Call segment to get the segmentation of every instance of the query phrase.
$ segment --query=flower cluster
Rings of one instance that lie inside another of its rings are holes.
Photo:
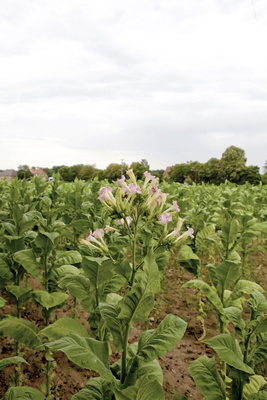
[[[103,239],[104,235],[104,233],[103,229],[96,229],[94,232],[90,231],[90,233],[86,239],[81,239],[80,243],[88,246],[105,253],[108,253],[108,248],[106,244]]]
[[[167,226],[169,222],[173,221],[173,216],[177,215],[180,211],[179,207],[176,201],[173,201],[171,206],[164,210],[167,201],[168,193],[163,193],[158,186],[158,178],[157,178],[147,171],[144,174],[145,179],[142,186],[138,185],[137,181],[132,169],[128,169],[127,174],[132,182],[127,184],[126,179],[124,175],[116,181],[117,191],[116,199],[113,194],[112,194],[112,187],[101,187],[98,198],[104,205],[108,207],[110,211],[115,211],[120,218],[116,221],[120,227],[125,224],[129,227],[132,222],[136,225],[139,217],[145,215],[149,221],[152,217],[156,217],[160,223],[164,224],[163,238],[174,238],[174,243],[189,235],[193,239],[193,229],[188,227],[187,231],[180,236],[180,231],[184,221],[182,218],[178,218],[178,222],[176,228],[168,234],[168,230]],[[115,230],[115,228],[108,227],[108,231]]]

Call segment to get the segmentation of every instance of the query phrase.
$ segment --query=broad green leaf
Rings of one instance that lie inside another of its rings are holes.
[[[82,257],[78,251],[70,250],[72,251],[67,251],[59,253],[55,262],[54,261],[54,266],[58,266],[75,264],[83,262],[82,261]]]
[[[216,311],[221,315],[221,319],[226,321],[225,316],[224,310],[223,309],[223,305],[219,297],[213,288],[211,287],[205,282],[201,280],[192,280],[183,285],[183,287],[194,287],[203,291],[203,292],[207,297],[210,302],[213,306]]]
[[[80,220],[75,220],[71,221],[68,225],[69,227],[73,227],[75,229],[79,231],[83,231],[84,232],[90,229],[92,224],[88,219],[78,219]]]
[[[138,344],[138,348],[137,355],[140,360],[147,362],[151,361],[159,357],[167,352],[176,345],[178,341],[182,338],[185,332],[187,326],[186,322],[181,319],[175,315],[169,314],[162,320],[157,329],[153,330],[147,330],[142,333]]]
[[[146,375],[141,377],[136,381],[135,385],[127,387],[126,389],[114,389],[115,396],[116,400],[164,400],[165,397],[163,389],[160,383],[156,380],[150,380],[148,376]]]
[[[31,296],[32,288],[33,287],[27,286],[23,286],[10,285],[6,286],[6,289],[13,302],[18,303],[18,307],[21,308]]]
[[[113,381],[113,376],[109,368],[109,356],[108,343],[99,341],[95,339],[89,338],[83,338],[78,335],[73,333],[54,342],[45,345],[54,350],[59,350],[65,353],[69,359],[71,361],[83,368],[85,368],[99,372],[100,376],[105,379],[109,381]]]
[[[257,341],[254,345],[250,353],[248,358],[248,362],[252,361],[256,364],[266,360],[267,358],[267,335],[264,335],[261,341],[259,338],[259,336]]]
[[[106,257],[98,258],[86,256],[84,258],[83,256],[82,267],[83,267],[85,276],[90,279],[91,284],[93,289],[108,281],[112,278],[113,274],[113,262]]]
[[[138,281],[126,295],[119,303],[119,307],[121,311],[118,317],[127,321],[130,323],[133,321],[141,321],[147,319],[149,313],[154,305],[154,294],[160,290],[160,278],[157,265],[154,258],[152,252],[145,257],[144,262],[142,280]]]
[[[238,328],[242,331],[245,327],[245,323],[242,318],[242,310],[238,308],[234,307],[227,307],[229,308],[224,308],[224,311],[228,320],[231,322]]]
[[[103,286],[103,293],[105,294],[114,293],[120,290],[126,282],[126,278],[118,274],[114,274],[110,280],[110,281],[104,283]]]
[[[106,379],[98,378],[91,378],[86,384],[80,392],[71,397],[71,400],[108,400],[112,399],[113,393],[110,388],[110,383],[105,380]]]
[[[21,236],[10,236],[6,235],[4,236],[5,240],[5,246],[7,250],[11,253],[15,253],[21,250],[25,249],[24,238]]]
[[[26,232],[29,228],[36,224],[38,221],[43,219],[42,215],[40,212],[36,211],[30,211],[28,212],[23,214],[23,215],[19,230],[19,234],[21,235]]]
[[[3,307],[5,305],[6,301],[7,300],[4,300],[1,296],[0,298],[0,307]]]
[[[17,263],[21,264],[26,271],[32,275],[37,279],[42,282],[42,276],[41,269],[39,264],[36,260],[36,258],[32,249],[25,249],[27,250],[22,250],[15,253],[14,255],[14,259]]]
[[[124,260],[118,264],[115,264],[114,268],[115,272],[123,276],[127,281],[130,279],[132,271],[132,268],[128,260]]]
[[[233,219],[232,219],[229,221],[224,222],[222,226],[221,239],[222,242],[226,251],[228,251],[233,243],[237,238],[239,227],[237,220]]]
[[[81,273],[81,269],[78,268],[72,265],[63,265],[55,269],[52,270],[54,271],[50,271],[59,279],[66,276],[67,275],[77,275]]]
[[[117,303],[100,303],[99,307],[100,311],[102,317],[106,323],[107,326],[110,330],[112,334],[113,338],[113,343],[117,351],[121,351],[123,347],[123,343],[125,330],[125,325],[124,321],[118,318],[118,315],[120,311]]]
[[[5,367],[11,364],[24,363],[28,364],[29,363],[22,358],[23,357],[17,356],[13,356],[15,357],[11,357],[3,359],[0,360],[0,370],[1,370]]]
[[[267,315],[265,315],[262,317],[257,319],[257,326],[256,324],[255,328],[253,332],[253,335],[258,335],[260,333],[266,333],[267,331]]]
[[[154,251],[155,259],[159,269],[159,271],[163,271],[166,267],[170,258],[171,254],[164,245],[161,247],[157,248],[155,252]]]
[[[244,386],[243,391],[243,395],[242,399],[245,400],[249,400],[251,399],[251,395],[256,394],[258,393],[262,386],[263,386],[266,384],[266,380],[260,375],[253,375],[249,377],[249,383],[245,383]],[[261,398],[264,399],[264,397]]]
[[[211,280],[211,281],[215,287],[216,289],[218,285],[218,282],[217,269],[214,265],[210,264],[207,264],[206,267],[208,268],[209,276]]]
[[[15,225],[8,222],[4,222],[6,223],[2,223],[2,227],[4,228],[4,232],[5,230],[9,235],[14,236],[16,235],[16,227]]]
[[[264,313],[267,309],[267,301],[264,295],[257,290],[253,289],[251,292],[249,302],[248,300],[248,304],[253,310],[254,315],[260,315]]]
[[[240,276],[241,270],[240,271],[240,266],[234,262],[229,261],[225,259],[216,270],[218,279],[218,282],[217,287],[218,293],[222,294],[225,290],[230,288],[230,285],[236,282]]]
[[[158,361],[159,360],[153,360],[149,362],[140,362],[139,367],[137,371],[137,379],[143,376],[144,375],[148,375],[149,379],[154,380],[154,379],[162,385],[163,385],[163,375],[161,367]]]
[[[229,290],[225,290],[224,293],[223,300],[225,305],[227,306],[229,303],[229,307],[235,307],[241,310],[243,310],[243,305],[242,298],[240,297],[236,299],[229,302],[230,297],[232,294],[233,293]]]
[[[130,385],[135,383],[137,379],[142,376],[146,375],[152,380],[157,380],[162,386],[163,382],[163,375],[161,367],[157,359],[149,362],[138,360],[140,361],[138,367],[134,372],[134,377],[133,375],[127,381],[124,386],[130,381]],[[126,361],[127,365],[131,365],[133,360],[136,356],[138,348],[138,342],[135,342],[128,346],[127,357]],[[115,375],[120,377],[121,371],[121,357],[118,361],[112,364],[111,368]],[[129,378],[129,373],[127,377]]]
[[[255,289],[261,293],[265,292],[264,291],[262,287],[258,284],[257,283],[246,280],[239,280],[235,286],[235,287],[227,302],[227,306],[231,306],[232,304],[232,302],[241,297],[245,294],[249,294],[251,293],[253,289]]]
[[[13,273],[12,273],[8,264],[5,259],[5,255],[4,253],[0,255],[0,277],[5,280],[10,281],[13,279]]]
[[[251,375],[254,375],[254,370],[247,365],[243,363],[243,356],[240,347],[233,334],[221,334],[204,341],[206,343],[211,346],[218,355],[218,357],[229,365],[240,371],[242,371]]]
[[[204,396],[205,400],[224,400],[227,398],[224,386],[224,383],[217,370],[214,358],[209,358],[205,355],[190,363],[189,371],[193,378],[200,391]]]
[[[45,400],[45,396],[39,391],[33,388],[20,386],[22,387],[13,387],[9,388],[4,397],[3,400]]]
[[[79,322],[69,317],[61,317],[61,318],[45,328],[40,332],[40,335],[48,337],[50,341],[55,341],[61,338],[66,336],[71,333],[75,333],[82,337],[89,337],[89,334],[84,326]]]
[[[118,303],[122,298],[123,297],[116,293],[111,293],[107,295],[106,298],[106,303]]]
[[[147,319],[149,312],[153,309],[154,305],[154,294],[152,294],[150,290],[146,290],[146,283],[141,282],[137,285],[133,287],[119,303],[120,311],[118,318],[128,321],[129,323],[134,322],[139,322]]]
[[[180,264],[183,267],[190,272],[197,276],[199,263],[200,261],[198,256],[194,253],[193,252],[190,246],[186,245],[182,245],[179,251],[178,255],[177,260]]]
[[[41,232],[39,231],[37,236],[35,240],[35,243],[38,248],[43,249],[43,250],[46,254],[50,252],[53,248],[55,246],[55,242],[58,237],[59,237],[59,233],[57,232]]]
[[[90,280],[84,276],[82,275],[67,275],[61,279],[59,283],[59,287],[62,288],[69,290],[72,296],[76,297],[82,300],[82,299],[86,299],[89,295],[91,290],[90,285]]]
[[[49,309],[59,306],[65,302],[69,296],[67,294],[58,292],[49,293],[45,291],[41,290],[35,290],[32,295],[34,300],[44,308]]]
[[[215,234],[215,226],[213,223],[212,225],[208,225],[203,228],[202,230],[197,233],[195,241],[196,251],[199,255],[200,254],[204,253],[207,249],[209,247],[210,247],[212,242],[215,242],[214,238]]]
[[[10,337],[19,342],[24,344],[29,347],[33,349],[37,347],[42,345],[42,342],[38,335],[37,329],[34,323],[29,321],[10,316],[2,318],[0,322],[0,335]]]
[[[59,287],[69,291],[73,297],[77,297],[81,300],[81,304],[85,311],[90,312],[95,312],[96,302],[94,293],[91,288],[90,280],[82,275],[67,275],[61,279],[59,283]]]

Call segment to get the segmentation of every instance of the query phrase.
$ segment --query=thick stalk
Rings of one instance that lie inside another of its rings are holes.
[[[130,328],[130,323],[127,323],[124,337],[123,346],[122,356],[121,373],[121,383],[124,383],[127,373],[126,367],[127,361],[127,353],[128,339]]]
[[[20,372],[20,363],[18,363],[15,367],[15,386],[20,386],[21,373]],[[17,341],[15,342],[16,356],[19,356],[20,354],[20,345],[19,341]],[[20,303],[17,300],[17,318],[19,319],[21,316],[21,309],[18,304]]]
[[[50,392],[51,376],[50,371],[52,366],[51,359],[52,358],[50,349],[46,347],[45,349],[46,367],[46,398],[50,398]],[[49,318],[50,314],[49,310],[46,310],[45,315],[46,322],[46,326],[50,325],[49,324]]]
[[[132,288],[134,280],[134,279],[136,271],[136,243],[137,229],[137,225],[138,221],[137,219],[134,229],[134,235],[132,241],[132,274],[130,284]]]
[[[45,355],[47,361],[46,362],[46,396],[48,399],[50,395],[51,373],[50,375],[51,364],[51,360],[50,362],[51,357],[51,353],[50,349],[46,348]]]
[[[76,321],[77,317],[77,298],[75,297],[73,297],[73,317]]]
[[[45,254],[44,258],[44,262],[45,274],[45,289],[48,293],[48,276],[47,261],[47,257]]]

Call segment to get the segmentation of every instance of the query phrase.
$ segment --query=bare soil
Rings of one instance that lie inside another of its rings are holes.
[[[162,283],[162,292],[156,296],[155,307],[151,313],[150,318],[149,328],[155,328],[166,315],[170,313],[178,316],[186,321],[188,325],[184,336],[171,351],[159,358],[159,362],[163,370],[165,398],[169,400],[183,400],[190,399],[199,400],[203,398],[190,375],[189,370],[190,362],[202,355],[214,356],[213,351],[200,340],[203,334],[202,325],[198,318],[198,305],[194,289],[186,289],[182,287],[183,283],[193,279],[192,275],[177,265],[174,260],[165,271]],[[70,400],[73,395],[81,390],[90,377],[99,376],[95,372],[82,369],[70,362],[62,352],[54,352],[54,357],[56,361],[55,376],[52,381],[52,399],[57,400]],[[22,364],[22,385],[31,387],[41,390],[41,386],[46,381],[42,369],[45,364],[45,358],[42,352],[37,353],[27,348],[22,347],[23,355],[30,365]],[[218,333],[218,326],[216,317],[205,297],[201,297],[204,303],[206,338],[211,337]],[[44,327],[45,325],[40,309],[29,300],[22,312],[22,318],[34,321],[38,327]],[[257,267],[254,280],[261,284],[267,289],[266,277],[267,267],[267,256],[263,259],[261,255],[254,255],[254,260]],[[14,379],[14,364],[1,370],[0,381],[0,398],[2,398]],[[15,355],[13,339],[0,337],[0,359]],[[72,315],[73,307],[72,300],[69,299],[63,309],[54,312],[53,319]],[[2,296],[8,301],[0,311],[0,318],[4,315],[12,315],[16,309],[3,290]],[[78,304],[78,316],[80,321],[89,330],[87,321],[89,314],[83,311],[82,307]],[[131,333],[130,342],[138,341],[142,326],[135,326]],[[112,361],[116,360],[116,355],[112,357]]]

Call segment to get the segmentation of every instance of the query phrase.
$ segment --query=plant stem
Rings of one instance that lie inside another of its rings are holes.
[[[131,288],[133,285],[134,279],[136,271],[136,265],[135,267],[136,261],[136,243],[137,229],[138,217],[134,228],[134,235],[132,241],[132,274],[130,284]]]
[[[46,397],[49,398],[50,394],[50,390],[51,376],[50,371],[51,367],[51,363],[50,359],[51,357],[51,353],[50,349],[46,348],[45,352],[46,360],[47,360],[46,363]]]
[[[77,298],[75,297],[73,297],[73,317],[76,321],[77,317]]]
[[[47,274],[48,276],[47,265],[47,257],[45,253],[44,260],[45,276],[45,289],[48,293],[48,278]]]
[[[122,356],[121,373],[121,383],[124,383],[127,373],[126,369],[127,359],[127,353],[128,339],[130,327],[130,323],[127,323],[124,337],[123,348]]]

